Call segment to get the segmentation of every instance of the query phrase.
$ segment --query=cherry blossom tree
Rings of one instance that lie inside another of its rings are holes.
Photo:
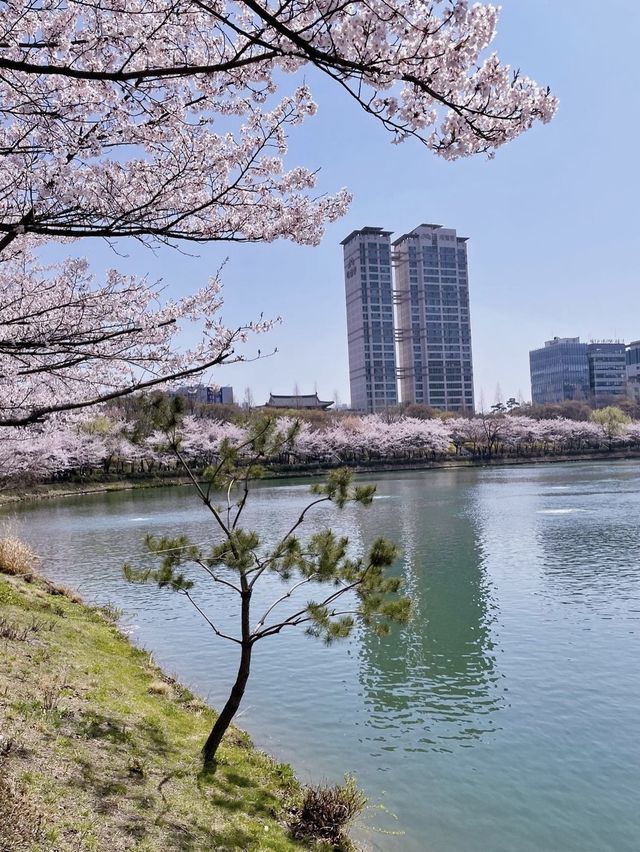
[[[219,317],[222,301],[218,278],[192,295],[162,304],[157,289],[144,280],[112,271],[103,284],[96,286],[86,261],[74,259],[49,268],[37,263],[33,256],[25,252],[0,262],[0,426],[24,426],[57,412],[78,410],[197,373],[206,368],[243,358],[240,348],[250,333],[267,330],[271,324],[260,320],[242,327],[226,328]],[[175,341],[187,323],[198,324],[199,343],[192,349],[180,349]]]
[[[323,222],[344,212],[347,194],[311,199],[315,173],[299,167],[283,171],[287,129],[316,112],[309,87],[297,84],[292,94],[278,96],[285,72],[299,77],[313,67],[333,81],[399,141],[413,135],[439,155],[452,159],[480,152],[491,152],[537,122],[551,119],[557,102],[549,92],[486,52],[496,33],[498,7],[458,0],[371,0],[346,4],[305,0],[269,4],[251,0],[117,0],[109,4],[72,1],[15,0],[0,11],[2,130],[2,211],[0,251],[24,232],[49,236],[129,236],[152,240],[267,240],[282,236],[313,244],[321,235]]]
[[[624,423],[611,445],[607,431],[600,423],[556,418],[538,420],[524,416],[492,415],[489,428],[486,417],[425,420],[405,417],[389,423],[374,414],[361,417],[328,418],[325,425],[313,427],[308,423],[283,416],[273,422],[276,435],[295,434],[290,442],[273,442],[273,454],[264,453],[264,464],[338,467],[427,460],[447,460],[461,454],[480,459],[510,456],[539,456],[635,446],[640,442],[640,423]],[[0,470],[5,481],[29,481],[79,475],[83,473],[176,470],[175,458],[163,429],[153,428],[147,433],[138,436],[136,423],[112,415],[99,415],[90,421],[56,417],[49,422],[13,430],[0,443]],[[241,457],[257,418],[244,423],[233,423],[186,415],[180,422],[180,448],[183,459],[193,470],[201,472],[214,463],[227,448]]]
[[[624,426],[623,440],[630,445],[636,447],[640,445],[640,422],[634,421]]]
[[[289,132],[317,111],[304,75],[324,75],[391,134],[395,143],[414,136],[434,153],[449,159],[493,151],[539,121],[550,121],[557,107],[553,95],[488,52],[498,19],[497,7],[458,0],[373,0],[346,4],[301,0],[265,4],[256,0],[117,0],[109,4],[71,0],[14,0],[0,8],[0,415],[0,425],[28,424],[60,411],[84,407],[226,362],[250,327],[229,330],[211,318],[200,345],[179,356],[177,330],[182,319],[219,316],[219,281],[212,282],[192,297],[158,306],[154,286],[116,272],[96,283],[83,261],[70,261],[53,270],[44,270],[33,257],[47,241],[97,237],[113,240],[128,238],[159,246],[184,241],[270,241],[281,237],[312,246],[320,240],[325,224],[345,213],[349,192],[318,193],[314,166],[285,165]]]

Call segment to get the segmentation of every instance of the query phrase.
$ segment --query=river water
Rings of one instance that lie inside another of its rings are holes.
[[[415,603],[415,619],[383,640],[361,629],[352,639],[328,648],[296,631],[260,642],[239,722],[263,748],[292,763],[302,779],[337,780],[347,771],[355,773],[371,802],[355,833],[368,849],[416,852],[600,852],[640,850],[640,465],[616,462],[386,474],[378,476],[378,495],[371,508],[319,509],[310,528],[331,527],[349,536],[355,553],[381,533],[402,545],[398,568]],[[217,536],[210,518],[189,489],[172,488],[78,497],[3,509],[3,513],[44,558],[45,573],[78,589],[89,600],[112,603],[124,610],[123,622],[163,667],[217,705],[226,697],[234,672],[236,648],[212,637],[207,626],[182,598],[152,587],[127,585],[121,575],[122,562],[144,563],[142,535],[186,533],[201,544]],[[286,529],[308,498],[308,482],[261,483],[251,504],[250,522],[267,540]],[[217,607],[223,625],[233,625],[233,600],[224,594],[214,598],[207,584],[199,581],[195,590],[202,605]],[[274,579],[267,581],[258,602],[265,605],[279,592]]]

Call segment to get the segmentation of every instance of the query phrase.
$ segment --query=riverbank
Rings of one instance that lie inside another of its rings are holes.
[[[182,486],[191,484],[187,477],[159,477],[151,475],[147,478],[129,479],[125,478],[106,481],[95,480],[59,483],[40,483],[11,488],[0,491],[0,505],[33,500],[44,500],[54,498],[135,490],[174,486]]]
[[[215,774],[202,777],[199,751],[216,715],[210,708],[154,665],[149,653],[134,647],[120,632],[108,612],[86,606],[72,593],[64,593],[42,578],[0,574],[0,851],[21,852],[25,850],[148,850],[272,850],[282,852],[312,848],[289,839],[285,823],[289,808],[300,798],[300,788],[290,768],[255,750],[246,734],[234,728],[227,737]]]
[[[347,465],[357,475],[373,475],[377,473],[503,467],[565,463],[626,461],[640,459],[640,449],[625,448],[621,450],[584,452],[569,454],[475,458],[457,456],[445,459],[426,460],[422,459],[410,459],[378,460],[367,464]],[[164,487],[191,486],[191,481],[186,477],[172,476],[160,476],[155,472],[147,476],[137,475],[135,479],[122,478],[106,481],[96,480],[59,483],[46,483],[6,489],[0,492],[0,506],[18,502]],[[336,466],[327,464],[298,466],[290,465],[268,468],[262,481],[296,478],[323,477]]]

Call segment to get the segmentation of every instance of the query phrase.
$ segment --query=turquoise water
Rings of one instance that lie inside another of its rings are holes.
[[[378,496],[369,510],[351,507],[341,513],[324,508],[313,517],[316,527],[329,525],[349,535],[356,551],[380,533],[400,543],[404,551],[398,567],[416,604],[415,620],[383,641],[363,630],[346,643],[327,648],[294,631],[258,644],[251,682],[239,721],[262,747],[293,764],[302,778],[333,780],[353,771],[372,802],[356,830],[359,840],[370,849],[445,852],[522,852],[529,850],[596,852],[640,850],[640,467],[635,463],[587,463],[507,468],[389,474],[378,477]],[[141,555],[143,532],[187,532],[200,543],[215,535],[209,517],[188,489],[163,489],[64,499],[4,511],[44,557],[46,573],[79,589],[88,599],[112,602],[125,611],[124,621],[135,640],[152,650],[157,661],[216,704],[226,696],[235,666],[235,647],[219,642],[182,599],[151,587],[130,586],[120,577],[122,561]],[[267,538],[284,529],[307,499],[308,485],[289,481],[258,488],[250,520]],[[232,600],[222,595],[215,602],[205,582],[195,587],[203,605],[217,604],[223,624],[233,624]],[[265,605],[278,591],[271,579],[260,597]]]

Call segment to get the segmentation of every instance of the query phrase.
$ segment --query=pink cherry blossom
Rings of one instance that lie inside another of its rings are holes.
[[[510,457],[533,457],[589,451],[608,451],[609,443],[601,424],[559,418],[538,420],[523,416],[493,416],[423,420],[400,416],[390,422],[377,415],[330,417],[319,427],[301,421],[292,447],[271,462],[315,466],[362,465],[454,460],[458,457],[480,459]],[[44,423],[6,431],[0,444],[0,477],[5,480],[28,480],[47,479],[90,471],[126,473],[133,470],[175,469],[176,462],[165,433],[157,432],[135,442],[133,425],[112,412],[87,420],[85,414],[57,416]],[[218,460],[223,440],[239,449],[249,438],[249,426],[186,415],[180,428],[180,451],[184,459],[197,470]],[[616,439],[615,446],[637,448],[640,443],[640,422],[631,422]],[[291,417],[280,417],[274,427],[284,436],[295,422]]]
[[[161,292],[146,280],[111,271],[103,284],[96,284],[85,260],[72,259],[52,268],[40,265],[27,253],[0,261],[0,426],[30,423],[58,410],[73,410],[192,373],[211,365],[242,359],[241,348],[250,334],[268,330],[272,324],[261,320],[242,327],[226,328],[221,319],[222,298],[219,279],[213,278],[198,291],[177,301],[161,301]],[[179,348],[176,341],[185,324],[195,324],[200,339],[192,349]]]
[[[289,135],[318,109],[306,81],[310,71],[326,76],[398,142],[413,136],[435,153],[449,159],[494,151],[532,126],[552,119],[558,104],[549,91],[503,63],[490,50],[498,20],[497,6],[461,0],[358,0],[345,4],[322,0],[265,3],[260,0],[113,0],[109,4],[70,0],[10,0],[0,11],[0,425],[28,424],[60,411],[78,409],[237,358],[236,345],[267,325],[259,323],[228,330],[220,320],[220,283],[217,277],[192,296],[162,305],[152,284],[115,271],[95,282],[85,261],[71,260],[52,270],[37,264],[38,249],[47,242],[91,237],[134,239],[159,247],[182,241],[271,241],[281,238],[315,246],[327,225],[345,213],[351,197],[343,187],[325,192],[316,187],[317,163],[291,164],[288,155]],[[322,451],[328,454],[385,453],[389,434],[362,423],[352,430],[352,444],[338,427]],[[417,453],[438,452],[443,439],[433,427],[408,427],[395,443]],[[178,346],[180,325],[204,317],[200,343],[187,353]]]
[[[436,154],[451,159],[494,150],[540,121],[550,121],[558,105],[551,93],[487,52],[496,33],[498,7],[464,0],[372,0],[342,4],[316,0],[264,4],[256,0],[202,3],[191,0],[115,0],[107,5],[69,0],[13,0],[0,10],[0,101],[3,107],[0,122],[0,251],[24,232],[52,237],[131,236],[145,240],[271,240],[282,237],[313,244],[321,238],[324,223],[344,214],[350,196],[343,189],[329,196],[314,195],[315,167],[284,167],[288,131],[315,114],[316,105],[304,79],[310,67],[329,77],[398,141],[414,135]],[[293,91],[287,84],[286,74],[294,75]]]

